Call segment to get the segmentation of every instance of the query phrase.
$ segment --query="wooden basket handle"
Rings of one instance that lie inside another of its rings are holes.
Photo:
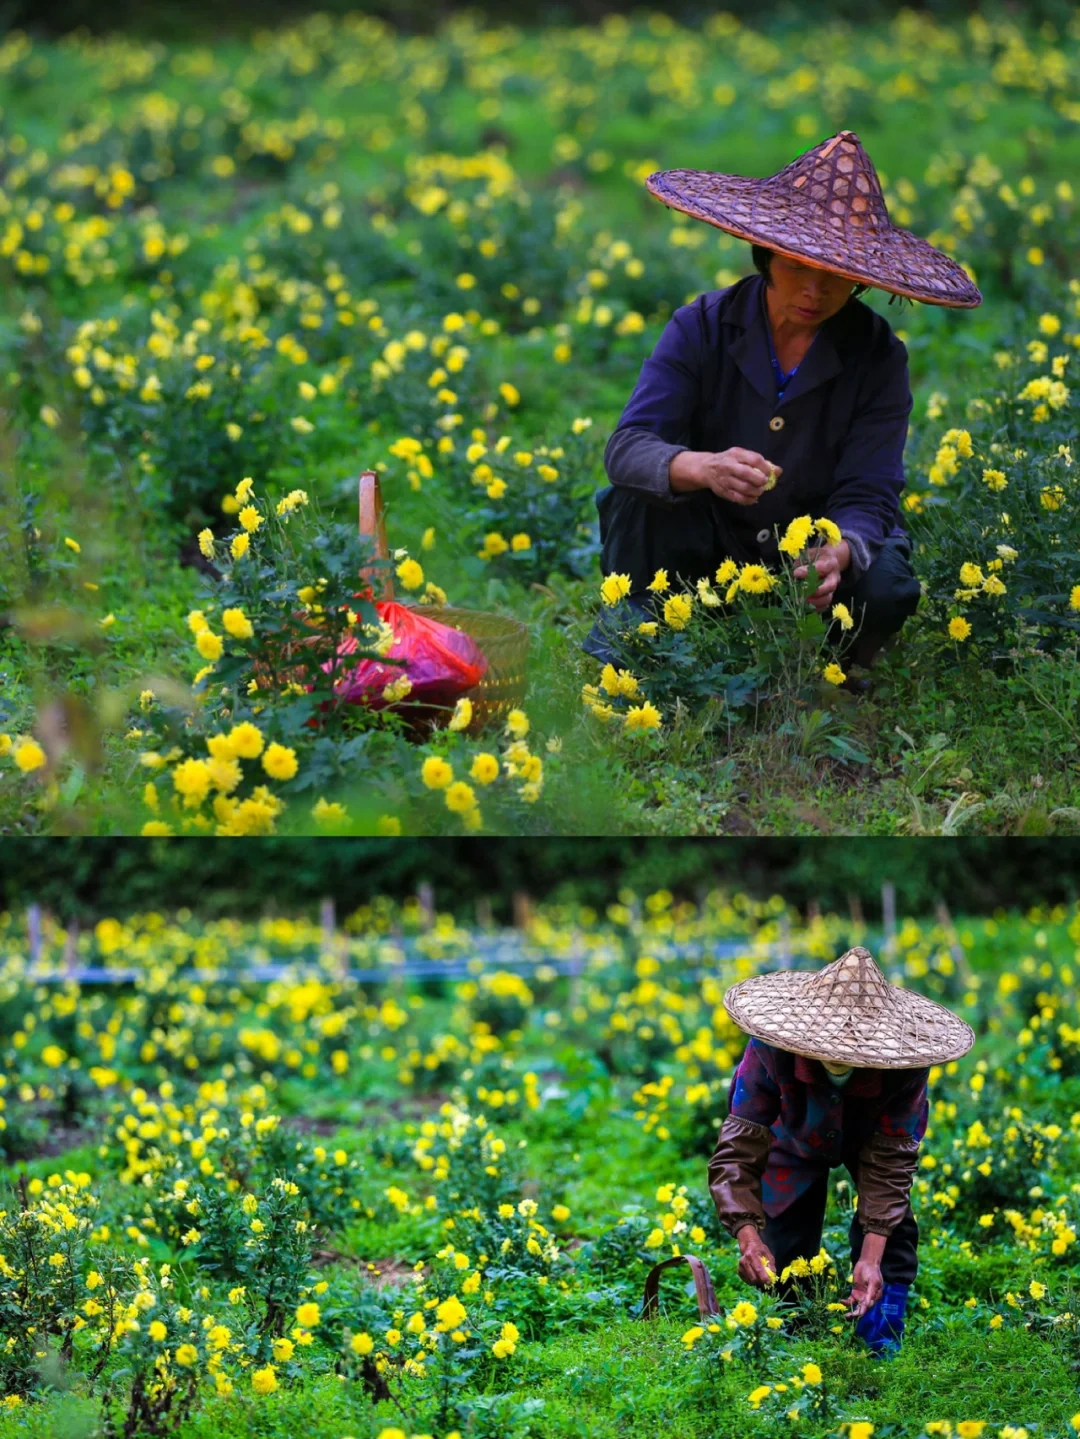
[[[717,1313],[717,1304],[710,1275],[704,1263],[693,1255],[672,1256],[654,1265],[646,1278],[641,1316],[643,1320],[657,1317],[659,1310],[658,1293],[660,1276],[663,1270],[674,1265],[685,1263],[690,1267],[694,1281],[699,1314],[702,1319]]]
[[[374,557],[383,560],[389,560],[389,551],[385,524],[384,509],[378,473],[373,470],[366,470],[360,473],[358,484],[359,536],[374,539]],[[378,599],[392,601],[394,597],[394,588],[392,572],[389,568],[372,568],[366,567],[360,570],[361,577],[367,581]]]

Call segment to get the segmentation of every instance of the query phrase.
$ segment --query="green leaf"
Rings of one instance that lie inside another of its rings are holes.
[[[85,778],[85,771],[80,764],[74,764],[60,789],[60,797],[65,804],[71,805],[76,801],[84,786]]]

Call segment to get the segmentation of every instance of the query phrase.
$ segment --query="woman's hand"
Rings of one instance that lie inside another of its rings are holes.
[[[765,1288],[770,1286],[776,1281],[775,1261],[770,1251],[762,1239],[759,1231],[755,1225],[749,1224],[744,1226],[738,1231],[737,1238],[740,1249],[740,1258],[738,1266],[739,1276],[746,1282],[757,1287]]]
[[[854,1268],[851,1292],[846,1301],[849,1305],[851,1317],[858,1318],[867,1312],[882,1296],[884,1286],[879,1263],[860,1258]]]
[[[875,1233],[865,1233],[859,1259],[854,1268],[851,1292],[846,1301],[849,1306],[850,1317],[857,1318],[864,1314],[881,1298],[884,1288],[880,1265],[880,1261],[885,1247],[885,1237]]]
[[[677,493],[706,488],[719,497],[743,505],[754,505],[768,484],[783,471],[756,452],[736,447],[718,453],[683,450],[672,458],[669,468],[669,485]]]
[[[838,545],[824,545],[810,552],[811,562],[815,565],[820,583],[818,589],[808,598],[808,602],[819,614],[831,605],[835,591],[839,585],[842,573],[850,565],[850,549],[846,540],[842,540]],[[795,579],[806,579],[810,565],[804,564],[794,568]]]

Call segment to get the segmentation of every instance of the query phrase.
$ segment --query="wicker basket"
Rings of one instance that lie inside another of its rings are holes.
[[[528,629],[521,621],[491,612],[448,606],[423,608],[435,620],[466,633],[474,640],[487,660],[487,668],[481,682],[466,694],[474,706],[469,732],[476,732],[501,720],[512,709],[521,705],[525,696],[527,681]],[[377,473],[369,469],[359,476],[359,528],[361,535],[373,538],[375,557],[386,560],[389,555],[380,485]],[[362,572],[372,586],[377,599],[391,600],[394,596],[392,571],[386,567],[375,571]]]
[[[473,707],[472,732],[502,719],[510,710],[521,705],[526,692],[528,635],[527,627],[519,621],[490,612],[446,606],[424,609],[436,620],[466,633],[475,641],[487,660],[487,670],[478,685],[467,693]]]

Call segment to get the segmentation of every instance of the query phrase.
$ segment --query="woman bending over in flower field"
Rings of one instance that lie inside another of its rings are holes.
[[[796,516],[809,512],[832,520],[841,538],[809,550],[821,583],[807,602],[820,613],[841,602],[855,615],[850,658],[863,666],[916,609],[921,589],[911,566],[911,542],[900,522],[898,500],[904,486],[903,454],[912,403],[905,348],[884,319],[856,298],[871,285],[930,303],[971,308],[982,298],[958,263],[890,221],[874,166],[855,135],[843,130],[765,180],[678,170],[650,175],[647,188],[665,203],[752,242],[756,274],[677,309],[648,360],[604,454],[610,485],[597,494],[604,575],[627,575],[630,593],[620,615],[603,617],[584,644],[589,654],[614,661],[615,632],[643,618],[649,583],[660,569],[689,583],[711,579],[724,560],[777,565],[777,537]]]
[[[729,1088],[729,1106],[707,1174],[719,1220],[740,1245],[739,1273],[747,1283],[789,1294],[820,1249],[830,1169],[845,1164],[858,1194],[849,1232],[853,1278],[847,1302],[858,1334],[877,1355],[900,1349],[908,1291],[918,1269],[918,1227],[908,1199],[928,1116],[928,1067],[964,1055],[975,1040],[971,1028],[942,1005],[887,982],[867,950],[857,946],[819,972],[780,971],[745,980],[729,989],[723,1000],[732,1019],[752,1036]]]

